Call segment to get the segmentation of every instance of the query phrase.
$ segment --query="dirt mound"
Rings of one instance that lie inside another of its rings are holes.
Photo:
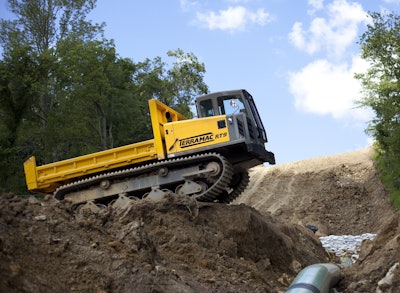
[[[396,293],[400,292],[400,215],[386,217],[382,215],[387,220],[379,231],[377,237],[372,241],[364,241],[362,247],[360,257],[356,263],[348,267],[343,270],[344,277],[339,284],[339,288],[343,288],[344,292],[372,292],[381,293],[385,292]]]
[[[3,196],[0,200],[0,269],[2,273],[0,292],[216,292],[277,292],[286,288],[301,268],[314,263],[327,261],[326,254],[315,237],[308,229],[290,224],[285,224],[270,216],[261,214],[253,208],[243,205],[202,204],[190,199],[172,195],[159,202],[143,201],[133,202],[126,210],[108,208],[98,213],[77,214],[68,206],[50,198],[41,202],[32,197],[27,199]]]
[[[40,201],[36,198],[5,195],[0,197],[0,292],[253,292],[284,292],[300,270],[311,264],[337,260],[328,258],[318,239],[318,235],[376,233],[377,237],[371,241],[364,241],[359,259],[356,263],[342,270],[342,278],[336,288],[341,292],[400,292],[400,217],[388,203],[387,195],[370,158],[372,151],[368,148],[353,152],[270,167],[257,167],[251,170],[251,180],[248,190],[232,205],[198,203],[189,198],[170,195],[157,203],[145,200],[132,202],[124,211],[109,207],[96,213],[78,213],[69,205],[49,197]],[[304,228],[307,224],[318,227],[317,235]]]

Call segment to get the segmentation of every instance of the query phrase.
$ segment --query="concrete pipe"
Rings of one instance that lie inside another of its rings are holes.
[[[291,284],[286,292],[287,293],[329,293],[331,288],[339,281],[341,275],[340,268],[336,265],[329,263],[323,263],[321,264],[317,264],[311,265],[303,269],[297,276]]]

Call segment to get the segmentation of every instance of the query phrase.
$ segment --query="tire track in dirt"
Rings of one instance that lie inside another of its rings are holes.
[[[264,166],[260,166],[253,168],[250,172],[250,181],[248,186],[246,190],[240,196],[243,200],[251,202],[254,198],[253,194],[258,193],[258,190],[262,183],[264,179],[265,175],[268,171]]]
[[[289,171],[294,174],[287,176],[283,170],[282,172],[282,166],[264,167],[266,166],[257,166],[250,171],[250,181],[249,186],[235,203],[245,203],[263,212],[274,214],[276,212],[292,200],[296,195],[294,186],[296,182],[296,176],[297,172]],[[279,176],[283,174],[286,176]]]
[[[277,181],[276,184],[278,184],[282,187],[286,186],[281,194],[277,197],[274,191],[275,189],[270,190],[270,192],[272,196],[270,197],[273,201],[272,205],[269,206],[268,211],[273,214],[275,213],[284,206],[292,199],[295,197],[295,193],[292,187],[295,181],[296,176],[292,176],[289,180],[288,184],[287,182],[282,182],[282,180]]]

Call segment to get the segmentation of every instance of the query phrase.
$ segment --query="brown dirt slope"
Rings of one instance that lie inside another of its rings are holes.
[[[359,260],[353,265],[343,270],[343,277],[339,285],[341,292],[400,292],[400,268],[395,264],[400,263],[400,239],[399,216],[388,202],[388,196],[373,165],[371,157],[373,148],[366,148],[361,150],[270,167],[256,167],[251,170],[251,179],[249,187],[237,202],[252,206],[264,214],[268,214],[285,222],[295,223],[303,226],[307,224],[313,225],[319,228],[317,235],[359,235],[363,233],[378,233],[374,241],[366,241],[363,245]],[[384,278],[391,268],[394,275],[388,285],[385,280],[390,279],[390,275],[378,285],[379,281]]]
[[[261,166],[253,168],[250,173],[250,187],[240,197],[236,202],[249,205],[264,213],[292,223],[303,225],[309,224],[317,226],[321,234],[333,234],[338,235],[347,234],[358,235],[366,232],[375,233],[381,228],[385,219],[382,215],[394,213],[388,203],[386,193],[371,160],[372,148],[366,148],[357,151],[336,155],[315,158],[308,160],[268,167]]]
[[[143,201],[132,202],[127,209],[121,210],[109,207],[98,213],[78,213],[69,205],[49,197],[40,201],[33,197],[6,195],[0,196],[0,292],[262,292],[284,292],[299,271],[310,264],[329,261],[316,236],[303,226],[310,224],[319,227],[318,234],[359,234],[370,232],[379,234],[374,240],[364,242],[359,260],[353,265],[343,270],[343,277],[336,288],[341,292],[400,292],[400,239],[399,216],[388,203],[387,196],[371,161],[371,148],[353,152],[270,167],[257,167],[251,170],[251,181],[249,187],[236,203],[231,205],[198,203],[190,198],[184,198],[171,194],[159,202]]]
[[[28,199],[12,196],[3,196],[0,200],[0,259],[0,292],[278,292],[285,289],[301,268],[314,263],[327,261],[326,254],[315,237],[308,229],[284,223],[270,216],[261,214],[253,208],[243,205],[202,204],[190,199],[172,195],[159,202],[141,201],[132,203],[128,209],[121,211],[109,208],[98,214],[87,213],[84,217],[75,213],[67,206],[50,198],[41,202],[32,197]]]

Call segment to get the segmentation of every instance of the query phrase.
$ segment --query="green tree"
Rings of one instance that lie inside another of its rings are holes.
[[[63,98],[59,105],[59,115],[63,115],[68,111],[68,119],[55,118],[52,124],[61,129],[65,129],[68,133],[63,133],[63,138],[57,137],[71,147],[63,147],[67,150],[72,147],[76,150],[60,156],[74,156],[78,154],[111,148],[122,144],[124,140],[118,128],[132,129],[126,122],[138,114],[134,106],[135,98],[133,94],[133,75],[135,67],[131,60],[119,58],[116,53],[112,42],[101,41],[90,41],[70,40],[59,45],[58,56],[62,70],[59,74],[60,82],[60,87],[63,91]],[[77,129],[81,130],[79,136],[75,133]],[[122,119],[127,119],[124,126]]]
[[[0,44],[3,50],[3,59],[0,66],[0,87],[2,103],[0,107],[0,115],[4,119],[0,119],[1,139],[1,159],[2,170],[7,170],[9,176],[1,176],[8,184],[3,185],[6,190],[16,189],[16,185],[10,182],[19,180],[5,179],[13,176],[23,178],[12,170],[22,170],[22,162],[30,155],[34,153],[39,154],[39,160],[43,162],[50,161],[52,157],[52,148],[48,125],[49,118],[60,104],[57,85],[58,85],[57,73],[59,69],[58,58],[56,54],[56,48],[59,41],[71,35],[87,40],[102,34],[102,25],[93,25],[85,20],[85,16],[95,6],[95,1],[89,0],[8,0],[10,10],[16,18],[12,20],[0,19]]]
[[[360,38],[362,58],[369,62],[370,68],[367,73],[355,75],[362,83],[364,95],[360,102],[361,106],[369,107],[375,112],[375,118],[370,122],[367,132],[371,134],[376,140],[377,159],[378,165],[386,185],[391,191],[391,197],[396,206],[400,208],[400,98],[400,17],[392,13],[387,14],[375,13],[370,13],[372,21],[368,26],[366,31]]]
[[[19,47],[4,56],[4,59],[0,63],[0,161],[0,187],[15,186],[21,185],[22,180],[21,157],[32,151],[29,144],[21,144],[19,137],[27,135],[27,133],[22,126],[25,122],[31,118],[29,110],[33,102],[33,97],[38,93],[38,85],[36,81],[37,68],[38,66],[36,60],[32,57],[32,53],[28,47]]]
[[[8,0],[9,6],[15,16],[15,20],[0,20],[0,43],[3,49],[3,60],[0,60],[0,177],[0,181],[6,190],[18,190],[22,185],[22,164],[30,155],[35,155],[39,164],[48,163],[55,161],[148,139],[152,137],[152,132],[147,99],[155,98],[178,110],[187,117],[191,117],[190,107],[196,95],[205,93],[209,90],[203,81],[205,68],[192,53],[186,54],[180,49],[168,52],[168,57],[174,58],[174,62],[166,63],[159,57],[136,63],[129,59],[118,57],[113,42],[103,38],[103,25],[94,25],[84,19],[88,12],[94,8],[96,0]],[[173,64],[170,69],[167,64]]]
[[[186,53],[181,49],[167,51],[167,56],[174,59],[171,68],[159,57],[154,58],[153,60],[147,59],[143,62],[137,63],[137,69],[134,75],[135,84],[137,85],[141,95],[145,95],[149,98],[155,98],[167,105],[173,108],[188,118],[192,118],[193,114],[190,108],[193,104],[195,97],[199,95],[208,93],[208,87],[203,80],[205,71],[205,65],[199,62],[196,56],[192,53]]]
[[[55,54],[55,49],[60,41],[72,35],[85,40],[90,40],[98,36],[102,36],[104,24],[94,25],[90,22],[85,20],[86,16],[95,6],[96,0],[8,0],[9,8],[16,18],[12,20],[0,20],[0,42],[3,47],[5,52],[11,51],[20,46],[29,46],[37,56],[37,61],[39,65],[41,73],[38,77],[42,88],[37,97],[35,103],[35,111],[44,131],[47,125],[47,119],[49,114],[58,105],[57,96],[54,91],[53,77],[57,68],[57,57]]]
[[[185,53],[181,48],[173,51],[172,50],[167,53],[169,57],[174,57],[175,61],[172,68],[168,72],[168,81],[169,79],[168,93],[173,97],[174,101],[175,109],[189,118],[193,117],[189,106],[193,106],[193,101],[196,96],[208,93],[208,86],[204,83],[203,79],[205,71],[205,67],[203,63],[199,63],[197,57],[192,53]]]
[[[9,8],[11,12],[15,15],[16,19],[12,20],[0,19],[0,39],[2,44],[6,50],[12,50],[16,44],[29,45],[39,54],[44,53],[54,46],[61,40],[73,34],[87,40],[92,40],[103,33],[103,28],[105,24],[93,24],[86,19],[87,14],[95,8],[96,0],[8,0]]]

